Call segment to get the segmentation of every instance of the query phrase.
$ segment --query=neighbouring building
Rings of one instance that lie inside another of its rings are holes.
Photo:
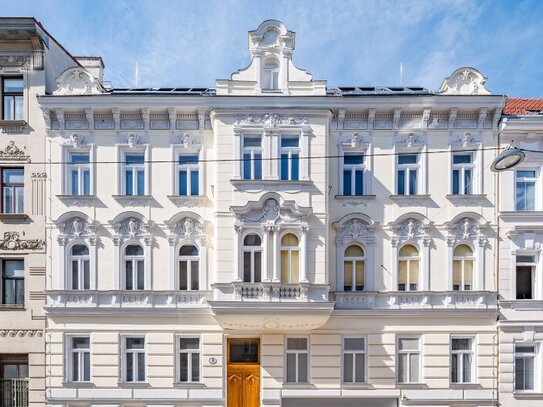
[[[293,64],[295,34],[278,21],[268,20],[249,33],[250,64],[209,89],[187,88],[105,89],[101,83],[103,65],[91,59],[88,65],[71,67],[58,76],[57,87],[38,99],[45,116],[48,208],[46,225],[47,271],[47,401],[50,406],[97,405],[284,406],[390,407],[405,406],[492,406],[498,403],[497,246],[496,178],[488,169],[496,153],[498,128],[505,97],[488,92],[483,75],[471,68],[457,69],[434,92],[420,87],[360,87],[330,88]]]
[[[532,407],[541,406],[543,402],[543,364],[542,360],[543,326],[543,258],[541,253],[543,240],[543,196],[542,192],[543,132],[543,99],[512,99],[507,100],[501,123],[500,144],[504,149],[510,145],[526,150],[526,158],[522,163],[511,170],[500,173],[499,192],[499,222],[501,242],[499,249],[499,294],[500,314],[499,321],[500,345],[499,356],[500,399],[503,406],[514,406]]]
[[[57,88],[55,78],[66,69],[79,64],[45,30],[40,23],[32,18],[0,18],[0,180],[1,184],[0,195],[0,406],[45,406],[45,317],[44,313],[46,268],[45,235],[46,175],[48,170],[45,164],[46,131],[42,113],[36,98]]]

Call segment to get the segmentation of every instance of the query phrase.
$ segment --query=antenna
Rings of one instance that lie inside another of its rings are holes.
[[[403,86],[403,62],[401,62],[400,65],[400,85]]]

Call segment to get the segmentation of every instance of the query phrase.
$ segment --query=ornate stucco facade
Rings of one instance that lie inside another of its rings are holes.
[[[523,103],[489,92],[485,77],[471,67],[458,68],[434,91],[418,87],[332,87],[294,65],[295,34],[278,21],[268,19],[247,36],[251,63],[210,88],[118,89],[103,85],[103,61],[98,57],[73,57],[34,18],[1,18],[0,23],[1,134],[0,141],[0,405],[65,407],[72,406],[395,406],[540,406],[543,401],[541,240],[543,233],[541,171],[542,106],[527,101],[524,109],[512,108]],[[512,145],[526,150],[526,159],[513,170],[495,174],[489,168],[498,151]]]

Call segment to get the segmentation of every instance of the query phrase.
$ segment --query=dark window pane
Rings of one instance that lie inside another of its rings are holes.
[[[73,260],[75,261],[72,261],[72,289],[79,289],[79,263],[77,260]]]
[[[188,271],[187,269],[188,265],[188,261],[180,261],[179,264],[179,290],[186,290],[188,289],[187,282],[187,275]]]
[[[131,261],[126,261],[126,287],[127,290],[132,290],[134,285],[133,280],[133,262]]]
[[[144,338],[126,338],[126,345],[127,349],[144,349],[144,345],[145,341]]]
[[[252,341],[234,341],[229,343],[230,347],[230,355],[229,353],[231,363],[258,363],[258,342]]]
[[[199,172],[197,171],[191,171],[191,194],[192,196],[196,196],[199,195]]]
[[[125,175],[125,194],[128,195],[132,195],[134,194],[133,185],[133,174],[132,170],[126,170]]]
[[[299,139],[297,138],[281,138],[281,147],[298,147],[299,145]]]
[[[468,194],[471,192],[472,176],[472,171],[470,170],[465,170],[464,173],[464,194]]]
[[[262,155],[260,154],[254,154],[254,179],[262,179]]]
[[[291,180],[298,180],[299,178],[299,155],[297,154],[292,154],[291,157]]]
[[[363,171],[357,170],[355,173],[355,195],[359,196],[362,195],[363,195]]]
[[[179,195],[184,196],[188,195],[187,194],[188,183],[187,182],[187,172],[188,171],[184,170],[179,172]]]
[[[244,282],[252,282],[251,279],[251,252],[244,252],[243,261]]]
[[[452,175],[452,193],[456,195],[457,194],[459,194],[460,188],[460,171],[458,170],[453,170]]]
[[[254,282],[261,282],[261,252],[254,252]]]
[[[400,195],[404,195],[405,193],[405,170],[398,170],[397,179],[397,194]]]
[[[349,165],[353,165],[362,164],[363,162],[363,156],[362,154],[358,154],[354,155],[355,154],[344,155],[344,164]]]
[[[199,160],[199,156],[197,155],[180,155],[179,158],[179,164],[183,165],[192,164],[198,164]]]
[[[418,155],[416,154],[401,154],[399,155],[398,156],[398,164],[417,164],[418,160]]]
[[[128,164],[143,164],[144,162],[144,155],[126,155],[125,158],[125,163]]]
[[[247,246],[259,246],[261,245],[261,241],[260,236],[259,236],[255,234],[248,234],[244,239],[244,245]]]
[[[533,299],[532,279],[532,266],[516,266],[516,299]]]
[[[141,246],[137,245],[130,245],[126,247],[125,252],[127,256],[136,256],[143,255],[143,250]]]
[[[352,195],[351,184],[352,186],[351,174],[351,170],[344,170],[343,173],[343,195]]]
[[[144,265],[144,261],[141,260],[137,262],[137,289],[142,290],[145,288],[145,280]]]
[[[200,377],[199,360],[200,358],[198,353],[192,353],[192,381],[196,382],[200,380],[199,375]]]
[[[70,157],[70,164],[88,164],[90,160],[88,154],[71,154]]]
[[[179,381],[182,382],[187,382],[188,380],[188,354],[186,353],[180,353],[179,356]]]
[[[472,158],[471,154],[454,154],[453,157],[453,164],[469,164],[472,162]]]
[[[243,140],[243,147],[261,147],[261,139],[259,136],[258,138],[254,137],[245,137]]]
[[[280,170],[281,174],[281,180],[288,180],[288,162],[289,162],[288,158],[288,154],[281,154]]]
[[[137,171],[137,195],[143,196],[145,193],[144,171],[140,170],[142,171]]]
[[[198,256],[198,250],[196,246],[192,245],[185,245],[181,247],[179,253],[180,256]]]
[[[23,79],[21,78],[5,78],[4,81],[4,90],[3,88],[4,93],[22,93],[24,84],[23,83]]]
[[[179,341],[180,346],[180,350],[198,350],[199,348],[199,338],[180,338]]]
[[[417,193],[417,171],[413,170],[409,171],[409,194],[412,195],[416,195]]]
[[[78,381],[80,380],[79,375],[79,354],[77,353],[73,353],[72,356],[72,361],[73,367],[72,365],[73,371],[73,381]]]
[[[243,178],[246,179],[252,179],[251,168],[251,154],[244,154],[243,157]]]
[[[197,261],[192,261],[191,264],[191,290],[199,290],[199,262]]]
[[[72,255],[75,256],[82,256],[89,255],[89,251],[87,246],[83,245],[74,245],[72,248]]]
[[[131,353],[127,353],[126,356],[126,380],[130,382],[135,380],[134,379],[134,375],[133,366],[134,361],[133,354]]]

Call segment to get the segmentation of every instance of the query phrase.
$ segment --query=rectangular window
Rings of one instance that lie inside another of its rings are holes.
[[[24,274],[24,260],[2,260],[2,304],[22,306],[24,305],[24,293],[25,289]]]
[[[473,383],[474,357],[473,342],[474,344],[473,338],[451,338],[451,383]]]
[[[366,352],[366,338],[362,337],[351,337],[347,338],[343,338],[343,383],[366,383],[366,363],[367,359]]]
[[[24,354],[0,354],[0,379],[28,379],[28,355]],[[6,406],[10,406],[8,399],[8,404],[4,404],[0,403],[0,405]],[[0,396],[4,395],[0,391]],[[7,399],[3,399],[4,401]],[[9,393],[9,387],[8,390]]]
[[[530,211],[535,210],[536,202],[536,183],[537,179],[536,170],[517,170],[516,173],[516,211]]]
[[[124,169],[124,195],[145,195],[145,173],[144,154],[128,154],[125,156]]]
[[[420,338],[398,338],[397,347],[397,379],[398,383],[419,383],[420,381]]]
[[[90,195],[90,159],[88,153],[70,153],[68,165],[68,178],[67,176],[68,185],[67,192],[71,195]]]
[[[23,95],[24,85],[22,77],[3,77],[3,120],[24,120]]]
[[[24,213],[24,168],[2,168],[2,213],[11,214]]]
[[[74,382],[90,382],[90,337],[69,337],[68,362],[68,380]]]
[[[125,382],[143,382],[146,380],[145,365],[145,337],[123,337],[124,344],[123,353],[124,362],[123,365]]]
[[[516,255],[516,299],[535,299],[534,290],[535,285],[534,284],[536,268],[536,259],[534,255]]]
[[[299,155],[300,151],[299,144],[299,137],[283,136],[280,142],[280,180],[299,180]]]
[[[473,171],[474,173],[473,157],[471,153],[453,153],[452,174],[452,194],[456,195],[460,194],[472,194],[473,188]]]
[[[286,339],[286,383],[308,383],[308,339],[297,337],[295,338],[291,337]]]
[[[242,164],[242,176],[244,180],[258,180],[262,179],[262,140],[260,136],[244,136],[243,141],[242,155],[243,159]]]
[[[178,337],[178,365],[179,371],[178,382],[200,382],[200,360],[201,356],[200,345],[200,339],[196,337]]]
[[[178,175],[179,181],[178,192],[180,196],[197,196],[200,194],[199,187],[200,176],[199,161],[199,154],[193,154],[191,155],[180,155],[178,162]]]
[[[363,177],[365,168],[364,163],[364,155],[361,153],[348,153],[343,156],[343,195],[353,195],[358,196],[363,195]]]
[[[536,345],[532,344],[527,344],[519,343],[515,345],[515,391],[531,391],[535,390],[534,384],[535,382],[535,369],[537,352],[536,354]]]
[[[418,160],[418,154],[399,154],[397,157],[397,195],[416,195],[418,190],[417,184],[418,182],[418,171],[419,167]]]

